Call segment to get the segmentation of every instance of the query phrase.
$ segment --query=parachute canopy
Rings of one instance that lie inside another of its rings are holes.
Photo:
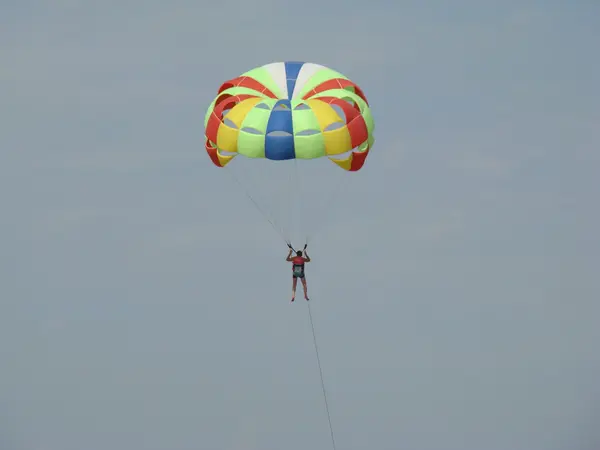
[[[213,163],[219,167],[225,167],[237,154],[250,158],[261,158],[276,161],[327,157],[346,171],[357,171],[361,169],[374,142],[373,132],[374,124],[368,101],[360,88],[342,74],[318,64],[298,62],[277,62],[256,68],[222,84],[205,117],[205,148]]]

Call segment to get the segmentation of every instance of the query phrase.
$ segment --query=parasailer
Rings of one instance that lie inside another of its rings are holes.
[[[222,84],[205,115],[205,148],[212,162],[227,172],[233,159],[240,155],[253,162],[241,173],[256,176],[269,194],[281,194],[281,204],[293,204],[296,209],[301,202],[313,203],[328,194],[331,204],[323,213],[309,217],[299,215],[312,224],[320,220],[337,203],[330,185],[321,190],[312,186],[320,178],[330,183],[327,170],[319,171],[317,160],[329,159],[347,173],[355,173],[361,170],[374,143],[374,122],[369,104],[363,91],[352,81],[340,73],[322,65],[306,62],[275,62],[248,71]],[[283,211],[281,206],[272,208],[280,215],[272,213],[246,189],[246,194],[258,210],[287,243],[291,241],[290,230],[280,225],[280,219],[290,217],[289,211]],[[290,165],[295,169],[286,186],[265,174],[256,174],[261,164],[254,164],[257,160],[267,161],[266,165],[278,173]],[[306,167],[313,193],[309,195],[298,195],[298,201],[291,201],[285,193],[298,193],[302,184],[298,178],[298,166]],[[304,252],[293,256],[291,252],[288,258],[302,258],[303,262],[293,265],[298,272],[293,279],[294,296],[298,277],[302,282],[306,296],[306,281],[303,264],[311,260]],[[298,221],[291,218],[291,229],[299,226]],[[303,237],[307,243],[309,234],[303,228]]]
[[[309,300],[307,293],[307,284],[305,274],[305,263],[309,262],[312,260],[306,252],[307,245],[305,245],[304,250],[304,255],[302,250],[296,251],[296,255],[292,257],[294,250],[290,243],[288,245],[289,249],[290,249],[286,259],[287,262],[292,262],[292,276],[293,280],[292,287],[292,297],[291,302],[295,302],[295,298],[297,283],[297,279],[300,278],[303,286],[305,300]]]

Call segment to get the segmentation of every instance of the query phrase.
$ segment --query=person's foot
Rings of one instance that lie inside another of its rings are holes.
[[[305,294],[305,300],[308,301],[309,301],[308,295],[307,297]]]
[[[291,302],[294,302],[295,298],[296,297],[292,297]]]

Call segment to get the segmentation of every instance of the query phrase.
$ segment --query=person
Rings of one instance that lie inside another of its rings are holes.
[[[292,257],[293,248],[288,243],[288,246],[290,249],[286,259],[287,262],[292,262],[293,283],[292,288],[292,297],[291,301],[294,303],[298,277],[300,278],[303,286],[304,292],[304,296],[307,301],[309,300],[307,293],[307,285],[305,275],[305,263],[312,261],[306,252],[306,245],[304,248],[304,256],[302,251],[296,251],[296,255]]]

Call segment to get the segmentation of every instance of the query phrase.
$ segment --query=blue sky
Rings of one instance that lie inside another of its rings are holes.
[[[308,280],[338,450],[595,450],[599,446],[600,350],[598,267],[600,110],[599,5],[590,1],[546,1],[277,2],[272,0],[211,2],[105,1],[3,1],[0,17],[0,183],[2,247],[0,295],[0,448],[8,450],[290,450],[331,448],[305,303],[289,304],[290,277],[285,245],[222,170],[213,166],[203,148],[203,115],[220,83],[258,65],[280,60],[308,60],[338,69],[360,85],[370,100],[376,120],[376,145],[363,170],[348,183],[311,246]],[[311,226],[320,216],[306,217]]]

